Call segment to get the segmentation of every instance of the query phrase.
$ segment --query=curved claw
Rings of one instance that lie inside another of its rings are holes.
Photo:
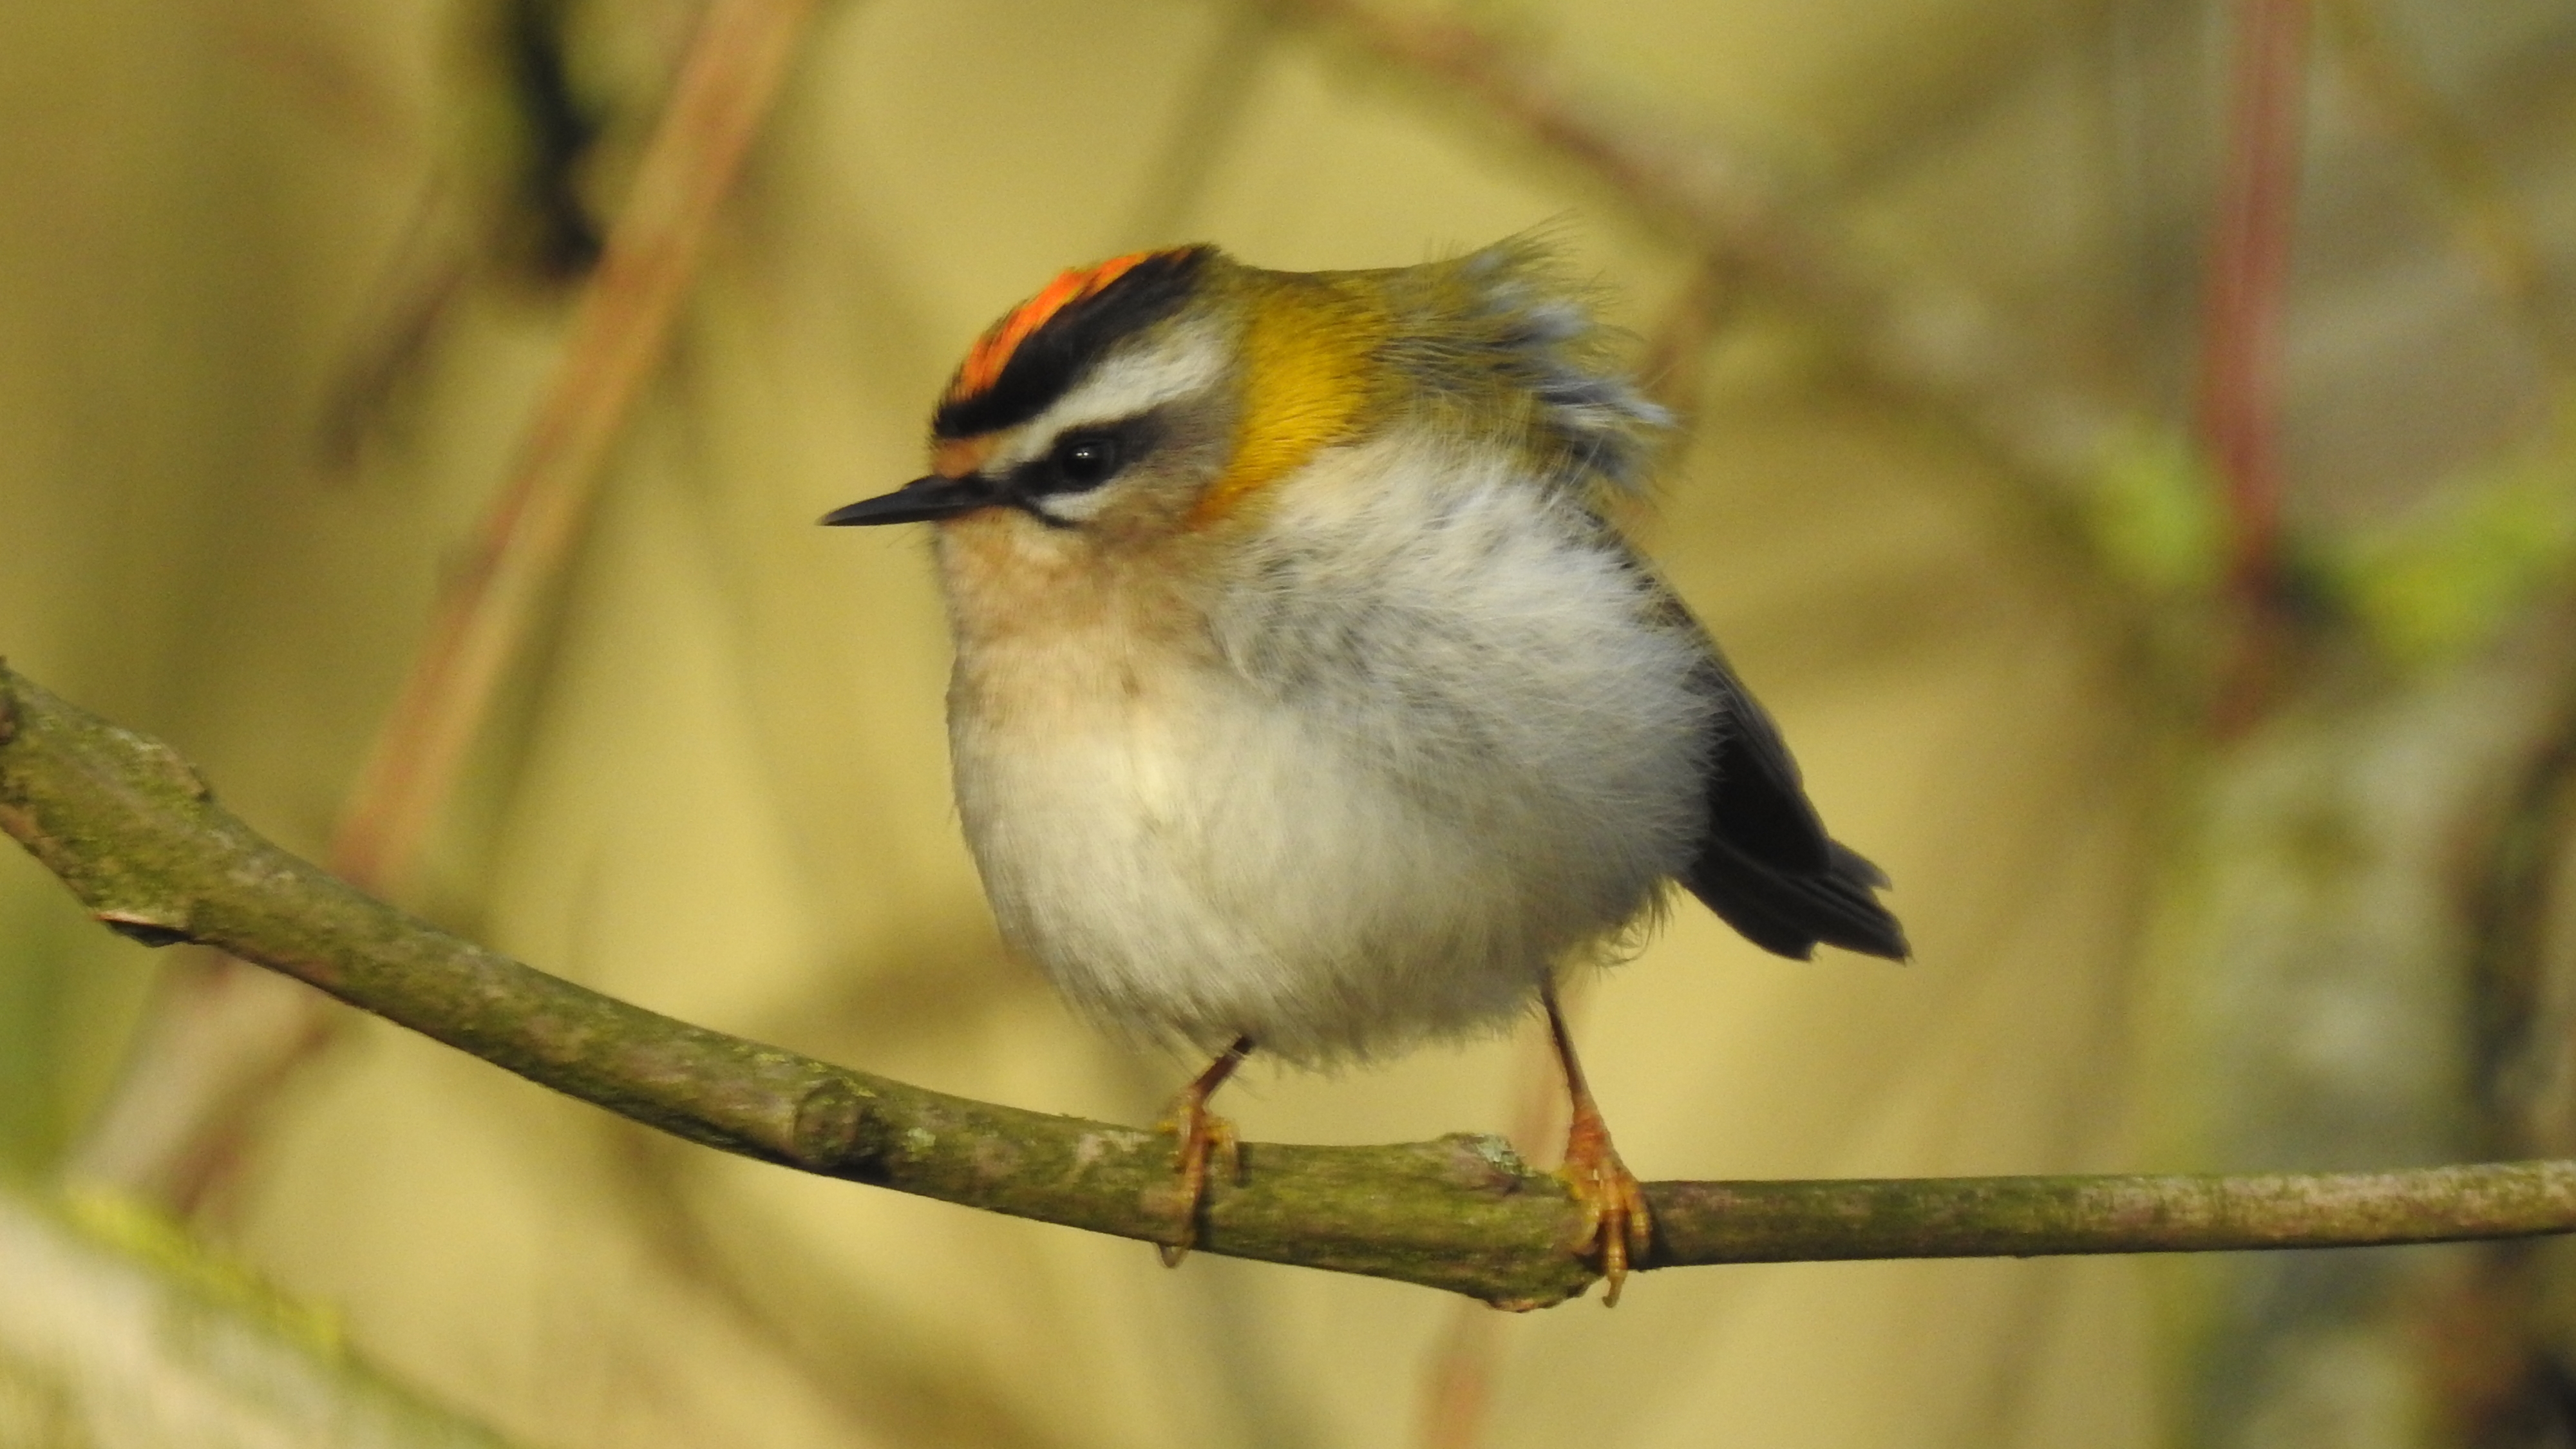
[[[1565,1161],[1556,1173],[1584,1215],[1584,1230],[1574,1249],[1592,1261],[1607,1284],[1603,1306],[1616,1306],[1632,1262],[1642,1263],[1652,1246],[1652,1217],[1640,1183],[1619,1158],[1597,1113],[1579,1118],[1570,1133]]]
[[[1176,1162],[1181,1183],[1179,1221],[1175,1241],[1156,1245],[1165,1267],[1178,1267],[1195,1244],[1198,1217],[1206,1197],[1211,1161],[1223,1157],[1228,1182],[1240,1181],[1242,1170],[1240,1137],[1231,1120],[1206,1111],[1204,1101],[1192,1101],[1176,1114],[1180,1118],[1160,1124],[1160,1130],[1171,1130],[1177,1135]]]
[[[1632,1262],[1642,1263],[1650,1251],[1654,1229],[1640,1181],[1625,1167],[1612,1144],[1606,1124],[1588,1088],[1552,983],[1541,983],[1540,996],[1569,1095],[1569,1130],[1562,1164],[1556,1173],[1584,1214],[1584,1230],[1574,1250],[1593,1263],[1607,1284],[1603,1306],[1616,1306]]]
[[[1177,1096],[1169,1113],[1157,1126],[1156,1131],[1170,1131],[1177,1137],[1176,1168],[1180,1181],[1178,1225],[1173,1240],[1156,1246],[1166,1268],[1179,1266],[1195,1244],[1198,1218],[1206,1197],[1211,1158],[1222,1153],[1230,1181],[1239,1181],[1242,1175],[1241,1141],[1232,1121],[1209,1112],[1207,1101],[1252,1050],[1249,1038],[1239,1038]]]

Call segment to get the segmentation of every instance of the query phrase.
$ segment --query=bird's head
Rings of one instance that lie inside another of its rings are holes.
[[[822,521],[842,525],[953,520],[1003,509],[1035,528],[1147,537],[1206,530],[1325,447],[1356,434],[1369,410],[1372,357],[1386,327],[1364,288],[1318,276],[1258,271],[1235,264],[1209,246],[1132,254],[1064,273],[984,332],[957,370],[931,418],[931,472],[894,492],[836,510]]]
[[[1260,514],[1275,486],[1302,476],[1325,451],[1405,428],[1441,447],[1507,449],[1535,482],[1627,482],[1637,473],[1662,414],[1630,386],[1614,334],[1599,326],[1538,243],[1518,238],[1455,259],[1390,270],[1301,273],[1249,268],[1204,245],[1136,253],[1063,273],[984,332],[955,372],[931,419],[930,473],[893,492],[836,510],[822,522],[841,525],[977,520],[1047,552],[1217,539]]]

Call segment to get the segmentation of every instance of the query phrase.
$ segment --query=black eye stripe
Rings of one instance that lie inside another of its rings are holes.
[[[1150,414],[1116,422],[1068,429],[1056,437],[1045,454],[1012,470],[1013,490],[1026,498],[1087,492],[1111,481],[1151,450],[1161,431]]]

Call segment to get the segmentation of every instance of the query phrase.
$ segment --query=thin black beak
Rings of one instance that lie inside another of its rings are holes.
[[[862,526],[939,520],[1002,503],[989,483],[974,476],[958,479],[932,475],[914,480],[894,492],[844,506],[824,515],[818,522],[831,526]]]

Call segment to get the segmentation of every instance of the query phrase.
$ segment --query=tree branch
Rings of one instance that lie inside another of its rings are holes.
[[[108,926],[151,944],[198,941],[272,968],[539,1083],[696,1142],[782,1165],[1042,1221],[1150,1241],[1171,1237],[1177,1197],[1167,1142],[1150,1132],[951,1097],[690,1025],[557,979],[416,920],[278,849],[218,805],[200,776],[165,745],[80,712],[0,665],[0,822]],[[2071,1177],[1649,1184],[1658,1237],[1645,1268],[1732,1262],[2312,1247],[2522,1236],[2576,1230],[2576,1161],[2354,1174],[2217,1177]],[[1523,1309],[1580,1294],[1594,1276],[1572,1249],[1580,1218],[1555,1179],[1526,1167],[1498,1138],[1456,1135],[1432,1142],[1374,1147],[1246,1145],[1242,1181],[1214,1186],[1197,1239],[1203,1251],[1399,1279]]]

